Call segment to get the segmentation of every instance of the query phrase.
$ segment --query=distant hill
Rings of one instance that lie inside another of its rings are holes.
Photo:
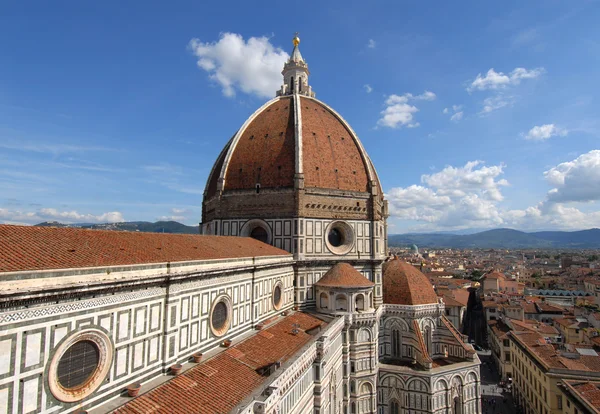
[[[437,233],[423,234],[414,233],[393,235],[389,235],[389,245],[399,247],[415,244],[421,247],[473,248],[497,248],[504,249],[527,248],[600,248],[600,229],[592,229],[572,232],[556,231],[549,231],[528,233],[516,230],[503,228],[485,231],[472,234],[441,234]]]
[[[149,232],[166,233],[189,234],[199,234],[199,226],[188,226],[175,221],[159,221],[155,223],[140,221],[138,222],[126,222],[116,223],[94,224],[87,223],[71,224],[65,224],[57,222],[45,222],[37,224],[36,226],[67,227],[75,227],[93,229],[113,230],[122,231],[132,231]]]

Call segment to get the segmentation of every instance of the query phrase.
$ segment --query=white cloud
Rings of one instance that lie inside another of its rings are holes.
[[[513,96],[505,94],[507,90],[511,89],[520,84],[522,80],[539,78],[546,70],[542,67],[529,70],[521,67],[517,67],[508,74],[501,72],[496,72],[492,67],[484,76],[480,72],[467,88],[468,93],[475,91],[494,91],[494,94],[484,99],[482,109],[479,115],[485,115],[502,108],[512,106],[515,100]]]
[[[554,187],[547,194],[546,198],[534,206],[529,207],[523,210],[513,210],[505,212],[505,218],[507,222],[519,228],[530,229],[550,228],[571,230],[595,227],[600,227],[600,211],[597,207],[600,200],[600,150],[592,150],[571,161],[562,163],[544,172],[545,180]],[[588,207],[589,211],[585,211],[571,204],[577,203]]]
[[[429,229],[448,228],[483,227],[496,226],[503,222],[497,204],[503,197],[500,191],[500,187],[508,185],[507,181],[498,177],[503,173],[504,165],[486,167],[481,161],[471,161],[461,167],[446,166],[441,172],[422,175],[421,179],[422,185],[414,185],[404,188],[393,188],[385,195],[389,201],[391,215],[400,219],[426,222]]]
[[[189,43],[189,47],[198,59],[197,63],[198,67],[209,73],[210,79],[220,84],[224,95],[228,97],[235,96],[237,90],[261,97],[272,97],[282,82],[281,70],[289,55],[281,49],[272,45],[268,37],[250,37],[246,42],[240,34],[226,32],[221,34],[220,38],[217,42],[205,43],[197,39],[192,39]]]
[[[562,163],[544,172],[544,176],[549,183],[555,187],[548,192],[547,198],[551,202],[586,202],[600,200],[600,150],[593,150],[580,156],[572,161]]]
[[[189,216],[192,212],[188,209],[172,208],[170,211],[171,215],[167,215],[158,217],[157,220],[160,221],[176,221],[180,222],[185,221],[189,218]]]
[[[515,228],[525,230],[555,229],[564,230],[576,230],[600,227],[600,211],[584,212],[577,208],[573,207],[568,207],[563,204],[557,203],[549,203],[541,202],[537,205],[521,210],[511,210],[503,213],[503,218],[506,225]]]
[[[364,88],[366,92],[366,93],[370,93],[374,90],[373,89],[369,84],[365,84],[364,87]]]
[[[553,124],[545,124],[540,126],[534,126],[527,134],[523,134],[526,140],[542,141],[548,139],[554,136],[566,136],[569,132],[565,129],[560,128]]]
[[[480,115],[488,114],[494,111],[506,107],[514,105],[514,98],[511,96],[506,96],[502,94],[499,94],[485,99],[484,98],[482,112],[481,110]]]
[[[429,186],[437,189],[438,193],[461,197],[474,192],[483,198],[501,202],[503,198],[500,191],[500,187],[509,185],[506,180],[497,178],[503,173],[504,165],[484,166],[482,161],[477,160],[468,162],[462,167],[456,167],[448,166],[438,173],[422,175],[421,181]]]
[[[460,121],[462,118],[464,113],[461,111],[456,113],[450,117],[450,120],[456,122]]]
[[[378,120],[377,125],[392,128],[396,128],[404,126],[411,128],[418,127],[420,124],[414,120],[414,114],[420,110],[416,107],[408,102],[421,101],[431,101],[436,99],[435,93],[426,90],[423,94],[415,96],[409,93],[402,95],[397,95],[393,94],[389,96],[385,102],[386,107],[381,113],[382,117]]]
[[[593,150],[571,161],[559,164],[544,173],[545,178],[554,188],[549,191],[545,199],[535,205],[520,209],[504,210],[500,202],[504,199],[501,188],[508,185],[507,181],[500,178],[504,171],[504,165],[486,166],[480,161],[470,161],[462,167],[448,166],[438,173],[421,176],[421,185],[414,185],[404,188],[393,188],[385,195],[390,204],[390,212],[393,217],[420,222],[419,231],[429,231],[443,229],[510,227],[525,230],[553,229],[574,230],[600,226],[600,150]],[[582,206],[574,206],[577,202]]]
[[[537,68],[529,70],[517,67],[508,75],[501,72],[496,72],[493,68],[489,69],[484,77],[480,72],[467,89],[468,92],[479,90],[479,91],[503,89],[511,85],[518,85],[523,79],[533,79],[539,77],[545,72],[545,68]]]
[[[373,39],[369,39],[367,46],[367,47],[372,49],[376,47],[376,43]]]
[[[444,108],[443,113],[444,114],[448,114],[452,113],[451,117],[450,118],[451,121],[456,122],[460,121],[463,117],[464,113],[462,109],[464,107],[461,105],[454,105],[450,108]]]
[[[12,210],[0,208],[0,221],[4,222],[30,224],[36,224],[45,221],[58,221],[62,223],[108,223],[121,222],[125,221],[121,212],[109,212],[98,215],[89,214],[83,214],[76,211],[62,211],[52,208],[42,208],[35,211],[28,211]]]

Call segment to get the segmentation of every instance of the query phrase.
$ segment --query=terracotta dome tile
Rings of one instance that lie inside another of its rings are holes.
[[[374,283],[367,279],[358,271],[354,267],[347,263],[337,263],[317,282],[315,284],[316,286],[329,287],[344,287],[368,288],[374,286]]]
[[[233,151],[226,170],[224,190],[254,189],[257,183],[263,188],[294,187],[295,163],[295,137],[293,101],[289,96],[276,100],[256,116],[254,120],[247,125]]]
[[[383,301],[387,304],[413,305],[434,304],[438,303],[438,298],[429,280],[425,275],[412,265],[395,258],[383,264]]]
[[[368,191],[368,176],[367,167],[361,155],[361,151],[351,133],[333,113],[318,101],[307,98],[301,98],[302,135],[303,157],[303,168],[306,187],[326,188],[364,192]]]

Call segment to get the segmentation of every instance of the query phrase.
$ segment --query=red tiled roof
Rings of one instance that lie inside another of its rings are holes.
[[[600,412],[600,382],[585,381],[585,382],[574,380],[563,380],[569,390],[587,403],[590,407],[594,409],[596,413]]]
[[[293,100],[289,97],[282,97],[271,104],[257,115],[246,127],[231,154],[230,160],[226,167],[225,183],[224,190],[253,189],[258,182],[262,188],[294,187],[295,161],[295,133]]]
[[[219,259],[283,255],[290,253],[250,238],[134,232],[29,226],[0,225],[0,272],[109,266]]]
[[[536,332],[526,331],[519,332],[515,331],[511,331],[510,336],[534,355],[548,368],[576,370],[579,371],[600,372],[600,356],[595,356],[579,355],[577,359],[570,359],[560,354],[553,345],[545,343],[544,336]]]
[[[428,278],[415,267],[397,258],[395,258],[384,263],[383,268],[383,297],[384,303],[391,304],[411,305],[434,304],[438,303],[438,298]]]
[[[467,305],[470,293],[468,290],[464,289],[456,289],[452,291],[452,295],[456,301],[460,302],[463,306]]]
[[[325,274],[315,285],[319,286],[336,287],[347,287],[368,288],[374,286],[374,283],[367,279],[350,264],[341,262],[336,264],[328,271]]]
[[[227,144],[226,150],[218,157],[206,187],[207,199],[215,194],[217,181],[229,151],[230,157],[225,166],[224,190],[254,189],[257,183],[263,188],[293,187],[296,168],[295,158],[296,144],[295,113],[294,100],[286,95],[275,100],[257,114],[242,132],[233,149]],[[336,189],[365,192],[369,190],[369,174],[370,160],[361,150],[353,135],[333,112],[317,100],[300,97],[300,109],[302,124],[302,155],[305,187]]]
[[[459,307],[464,307],[465,305],[460,302],[459,302],[452,297],[448,295],[444,295],[443,298],[443,300],[446,306],[450,306],[454,307],[458,306]]]
[[[306,187],[326,188],[356,191],[368,191],[367,161],[362,158],[360,149],[349,131],[337,117],[324,106],[316,100],[301,97],[302,136],[303,156],[303,167]]]
[[[442,316],[442,321],[443,323],[452,334],[459,345],[463,347],[467,352],[471,354],[475,353],[474,349],[469,347],[463,340],[462,336],[456,328],[449,320],[446,316]]]
[[[432,358],[430,357],[429,353],[425,344],[424,338],[418,322],[417,320],[413,320],[413,329],[415,332],[417,338],[419,350],[421,351],[422,357],[422,362],[432,362]]]
[[[192,368],[164,384],[144,394],[114,411],[117,414],[141,414],[150,412],[160,414],[190,413],[213,414],[228,413],[254,390],[264,382],[266,378],[258,373],[258,369],[279,361],[284,362],[290,358],[314,337],[304,331],[325,323],[321,320],[305,313],[294,313],[276,324],[254,335],[246,340]],[[299,324],[299,334],[292,334],[293,324]]]

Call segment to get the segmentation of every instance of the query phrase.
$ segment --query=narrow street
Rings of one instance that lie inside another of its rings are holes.
[[[510,413],[515,414],[517,410],[513,402],[512,396],[510,392],[500,387],[500,380],[498,371],[495,365],[489,352],[478,352],[479,357],[482,362],[480,369],[481,377],[482,403],[482,414],[499,414]]]

